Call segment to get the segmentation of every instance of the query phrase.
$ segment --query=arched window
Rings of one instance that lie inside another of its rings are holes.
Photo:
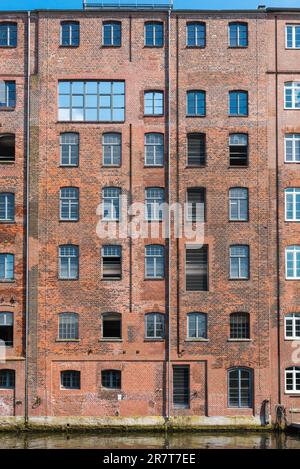
[[[103,220],[119,220],[120,216],[120,203],[121,189],[116,187],[107,187],[102,190],[103,208]]]
[[[300,279],[300,246],[294,245],[296,246],[288,246],[286,249],[286,278],[289,279]]]
[[[163,166],[164,162],[164,138],[163,134],[157,133],[145,133],[144,149],[145,161],[145,166]]]
[[[118,47],[122,46],[121,45],[121,22],[117,21],[106,21],[104,22],[103,23],[103,46]]]
[[[5,389],[14,389],[15,387],[15,370],[3,369],[1,370],[0,371],[0,388]]]
[[[300,82],[286,82],[284,85],[284,93],[285,109],[300,109]]]
[[[250,337],[250,323],[249,314],[244,312],[239,312],[235,313],[230,314],[230,338],[233,339],[249,339]]]
[[[80,32],[80,25],[78,21],[64,21],[62,22],[61,23],[61,46],[68,47],[75,47],[79,46]]]
[[[102,316],[102,338],[105,339],[121,339],[122,337],[121,313],[115,313],[111,312],[113,313],[103,313]]]
[[[14,221],[14,215],[15,197],[13,193],[7,193],[3,192],[1,193],[0,194],[0,221],[9,222]]]
[[[61,371],[61,388],[64,389],[80,389],[80,371],[71,370]]]
[[[79,317],[77,313],[63,313],[59,314],[59,339],[62,340],[75,340],[79,339],[79,321],[78,317]]]
[[[251,369],[245,368],[233,368],[228,371],[228,406],[238,408],[252,408],[252,398],[253,378],[253,374]]]
[[[79,133],[72,133],[62,133],[60,136],[60,162],[61,166],[78,166],[79,160]]]
[[[4,135],[0,135],[0,163],[11,163],[15,161],[15,135],[13,134],[6,134]]]
[[[121,133],[105,133],[102,138],[103,160],[103,165],[108,166],[121,166]]]
[[[248,189],[246,188],[235,187],[229,189],[229,221],[248,221]]]
[[[186,26],[187,39],[186,37],[187,45],[189,47],[195,47],[204,48],[206,44],[206,24],[203,22],[188,22]]]
[[[13,313],[9,312],[0,312],[0,345],[2,341],[5,345],[5,346],[12,347],[13,345]]]
[[[59,247],[59,278],[64,279],[78,279],[79,273],[79,250],[78,246],[74,245],[63,245]]]
[[[151,339],[160,339],[164,338],[165,334],[165,318],[163,314],[159,313],[149,313],[145,315],[145,337]]]
[[[160,22],[155,21],[157,22],[146,22],[144,27],[145,29],[145,46],[150,47],[162,47],[164,42],[164,31],[163,24],[164,23]]]
[[[109,389],[121,389],[121,371],[119,370],[103,370],[101,374],[101,376],[102,386]]]
[[[285,392],[288,393],[300,393],[300,367],[295,366],[293,367],[286,368],[285,373]]]
[[[188,313],[187,318],[187,335],[189,339],[207,339],[208,335],[207,330],[207,315],[208,314],[204,313],[192,312],[194,313]]]
[[[233,22],[229,24],[229,43],[230,47],[236,48],[243,47],[247,47],[248,45],[248,25],[247,23],[239,22]]]
[[[1,23],[0,24],[0,47],[16,47],[17,45],[17,23],[9,22],[3,22]]]
[[[164,246],[160,245],[146,245],[145,248],[145,278],[150,279],[160,279],[164,278]]]

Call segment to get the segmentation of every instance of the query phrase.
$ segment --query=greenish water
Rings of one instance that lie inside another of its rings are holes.
[[[143,433],[129,434],[75,433],[70,434],[62,433],[0,433],[0,449],[98,449],[178,449],[229,448],[296,449],[300,449],[300,434],[269,433],[242,433],[228,433],[185,433],[163,434]]]

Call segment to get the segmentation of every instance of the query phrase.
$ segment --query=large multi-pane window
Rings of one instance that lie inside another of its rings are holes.
[[[207,314],[203,313],[189,313],[187,316],[187,337],[190,339],[207,339],[208,335],[207,332]]]
[[[229,43],[230,47],[236,48],[241,47],[247,47],[248,45],[248,24],[246,23],[238,22],[234,22],[229,24]]]
[[[0,347],[2,342],[3,343],[7,346],[12,347],[13,345],[13,313],[9,312],[0,312]]]
[[[295,367],[290,367],[285,369],[285,392],[288,393],[300,393],[300,367],[299,367],[293,366]]]
[[[64,389],[80,389],[80,371],[71,370],[61,371],[61,388]]]
[[[76,313],[61,313],[59,316],[59,339],[62,340],[75,340],[79,339],[79,327],[78,314]]]
[[[79,46],[80,34],[80,26],[79,22],[73,21],[67,21],[61,23],[61,36],[60,45],[66,47],[74,47]]]
[[[121,46],[121,22],[117,21],[109,21],[103,23],[103,46],[117,47]]]
[[[186,291],[208,291],[208,246],[204,245],[201,247],[191,245],[186,247],[186,263],[185,267],[186,271]]]
[[[145,337],[151,339],[160,339],[164,338],[165,332],[165,318],[163,314],[159,313],[150,313],[145,315]]]
[[[0,47],[16,47],[17,45],[17,23],[6,22],[2,22],[1,24],[0,22]]]
[[[296,246],[288,246],[286,249],[286,278],[289,279],[300,279],[300,246],[294,245]]]
[[[60,219],[64,221],[77,221],[79,218],[79,189],[75,187],[66,187],[60,189]]]
[[[253,375],[252,370],[245,368],[233,368],[228,371],[228,407],[245,408],[252,408],[252,387]]]
[[[250,337],[250,325],[249,314],[244,312],[238,312],[236,313],[232,313],[230,316],[230,339],[249,339]]]
[[[0,221],[5,222],[10,222],[14,221],[15,201],[15,197],[13,193],[0,193]]]
[[[144,146],[145,166],[163,166],[164,162],[164,138],[163,134],[157,133],[147,133],[145,135]]]
[[[205,91],[200,90],[197,90],[193,91],[188,91],[187,94],[187,116],[196,117],[204,117],[206,113],[206,95]]]
[[[60,136],[60,164],[63,166],[78,166],[79,160],[79,134],[75,133],[62,133]]]
[[[160,245],[149,245],[145,247],[145,278],[150,279],[162,279],[164,276],[164,247]]]
[[[246,91],[240,91],[236,90],[238,91],[230,91],[229,94],[229,115],[232,116],[248,116],[248,92]]]
[[[201,187],[196,188],[191,188],[187,189],[187,205],[186,216],[187,220],[192,222],[201,221],[205,221],[205,209],[206,189]]]
[[[0,281],[10,281],[14,279],[14,255],[9,253],[1,253],[0,256]]]
[[[78,246],[72,245],[63,245],[59,247],[59,279],[78,279],[79,273],[79,250]]]
[[[111,122],[123,122],[125,118],[125,83],[122,81],[59,81],[59,121],[88,121]]]
[[[0,108],[5,108],[9,107],[14,108],[16,105],[16,85],[15,81],[0,81]]]
[[[231,188],[229,191],[229,221],[248,221],[248,188]]]
[[[249,245],[234,245],[230,247],[230,279],[249,279]]]
[[[230,134],[229,139],[229,162],[230,166],[248,166],[248,134]]]
[[[119,370],[104,370],[101,372],[101,376],[102,386],[109,389],[121,389],[121,371]]]
[[[121,133],[105,133],[102,138],[103,160],[103,166],[121,166]]]
[[[105,339],[121,339],[122,337],[122,333],[121,314],[119,313],[104,313],[102,316],[102,338]]]
[[[294,24],[292,25],[286,25],[286,48],[293,49],[300,49],[300,25],[298,24]]]
[[[190,166],[197,167],[205,165],[206,159],[206,137],[204,133],[195,133],[187,135],[187,165]]]
[[[120,219],[120,203],[121,189],[114,187],[107,187],[102,190],[103,208],[103,219],[106,220],[116,221]]]
[[[164,32],[163,23],[161,22],[146,22],[145,25],[145,46],[152,47],[162,47],[164,42]]]
[[[14,389],[15,387],[15,370],[3,369],[1,370],[0,371],[0,388],[3,389]]]
[[[300,221],[300,188],[289,188],[285,190],[285,217],[286,221]]]
[[[285,338],[287,339],[296,340],[300,340],[300,314],[298,313],[290,313],[285,316]]]
[[[285,162],[290,163],[299,163],[300,161],[300,134],[286,134],[285,137]]]
[[[164,191],[164,189],[160,188],[147,188],[145,191],[145,216],[146,220],[151,221],[161,221],[163,218]]]
[[[121,250],[121,246],[117,245],[107,245],[102,247],[102,273],[103,279],[110,280],[120,280],[122,275],[122,265]]]
[[[189,47],[198,47],[202,48],[205,47],[206,43],[206,24],[202,22],[188,22],[186,27],[186,31],[187,37],[186,39],[188,48]]]
[[[163,115],[164,111],[164,95],[162,91],[145,91],[144,94],[144,114],[147,116],[153,116],[157,115],[159,116]]]
[[[300,109],[300,82],[286,82],[284,85],[284,105],[285,109]]]

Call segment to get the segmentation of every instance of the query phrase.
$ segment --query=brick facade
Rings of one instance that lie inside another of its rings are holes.
[[[284,133],[300,133],[297,111],[284,111],[283,91],[285,82],[299,80],[298,50],[285,50],[285,24],[300,23],[300,11],[277,12],[273,11],[225,12],[173,11],[168,22],[168,12],[162,11],[36,11],[31,13],[30,76],[29,237],[28,280],[29,326],[28,349],[28,417],[129,417],[168,416],[207,417],[249,417],[265,424],[264,413],[270,413],[274,422],[276,405],[281,402],[286,408],[289,421],[298,417],[289,410],[299,407],[300,394],[286,395],[284,387],[284,369],[295,365],[291,357],[295,347],[294,342],[284,340],[284,314],[300,312],[297,281],[285,281],[284,253],[286,245],[298,245],[297,224],[284,222],[284,188],[299,187],[298,166],[284,164]],[[0,132],[16,134],[16,160],[14,164],[0,164],[1,191],[16,193],[16,215],[14,224],[1,224],[0,251],[15,253],[15,282],[0,284],[0,311],[14,312],[14,348],[7,348],[7,363],[0,363],[0,369],[16,370],[15,390],[0,388],[0,415],[25,415],[25,368],[26,252],[26,155],[27,15],[20,13],[1,13],[0,21],[18,22],[18,47],[0,49],[1,79],[16,80],[17,102],[15,110],[0,110]],[[99,238],[96,229],[101,217],[97,211],[103,187],[117,187],[133,202],[143,203],[145,187],[165,188],[165,199],[185,204],[187,188],[202,187],[206,188],[206,218],[203,243],[208,245],[209,291],[185,291],[185,250],[190,241],[185,238],[165,240],[160,231],[156,238],[109,240]],[[59,80],[120,80],[125,82],[125,122],[61,122],[58,118],[58,84]],[[250,369],[252,374],[252,403],[247,409],[228,406],[228,370],[236,367]],[[102,280],[100,249],[106,244],[122,245],[122,280]],[[165,245],[165,278],[161,280],[144,279],[144,251],[147,244]],[[58,255],[59,245],[79,245],[79,279],[61,281],[58,274]],[[229,279],[230,245],[250,245],[250,276],[248,280]],[[231,187],[249,188],[249,222],[229,222],[228,194]],[[59,190],[69,186],[79,188],[80,209],[78,222],[59,221]],[[149,132],[164,134],[164,167],[144,167],[144,135]],[[189,365],[189,407],[181,409],[173,405],[173,367],[177,365]],[[249,141],[249,165],[237,168],[229,165],[228,140],[231,133],[247,133]],[[122,154],[120,167],[105,167],[102,163],[102,135],[107,132],[119,132],[122,137]],[[60,163],[60,135],[65,132],[77,132],[80,139],[79,166],[63,168]],[[190,133],[206,133],[206,165],[198,168],[186,165],[187,137]],[[58,316],[66,311],[79,314],[79,340],[63,341],[58,338]],[[208,335],[204,340],[187,340],[187,314],[192,312],[207,313]],[[122,320],[122,340],[101,339],[102,313],[120,312]],[[250,318],[250,340],[230,340],[230,313],[247,312]],[[162,340],[145,339],[145,315],[153,311],[166,317],[166,338]],[[186,92],[190,90],[206,90],[206,117],[186,117]],[[233,90],[248,90],[248,117],[228,117],[228,93]],[[206,23],[206,45],[203,49],[186,47],[186,23],[199,20]],[[102,47],[102,23],[107,20],[122,21],[122,47]],[[164,47],[150,48],[144,46],[144,21],[162,21],[164,26]],[[164,116],[144,116],[144,90],[164,91]],[[80,21],[80,47],[60,47],[61,21]],[[247,23],[249,43],[247,48],[228,47],[228,24],[233,21]],[[101,384],[101,371],[110,369],[121,370],[121,389],[106,389]],[[80,370],[80,389],[62,389],[60,379],[63,370]],[[280,248],[280,339],[278,348],[278,289],[276,257],[278,239]],[[279,197],[279,233],[276,224],[276,181]],[[276,164],[276,128],[278,132],[278,168]],[[279,397],[278,372],[282,378]],[[278,365],[278,349],[280,353],[280,373]]]

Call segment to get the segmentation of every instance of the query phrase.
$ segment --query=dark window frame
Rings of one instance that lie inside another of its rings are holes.
[[[80,46],[80,23],[79,21],[71,20],[65,20],[60,22],[60,47],[65,48],[75,48]],[[69,35],[69,40],[67,44],[63,44],[63,35],[64,33],[63,28],[68,25],[69,29],[68,33]],[[74,26],[78,27],[78,40],[73,43],[73,37],[74,33],[72,30],[73,25]]]

